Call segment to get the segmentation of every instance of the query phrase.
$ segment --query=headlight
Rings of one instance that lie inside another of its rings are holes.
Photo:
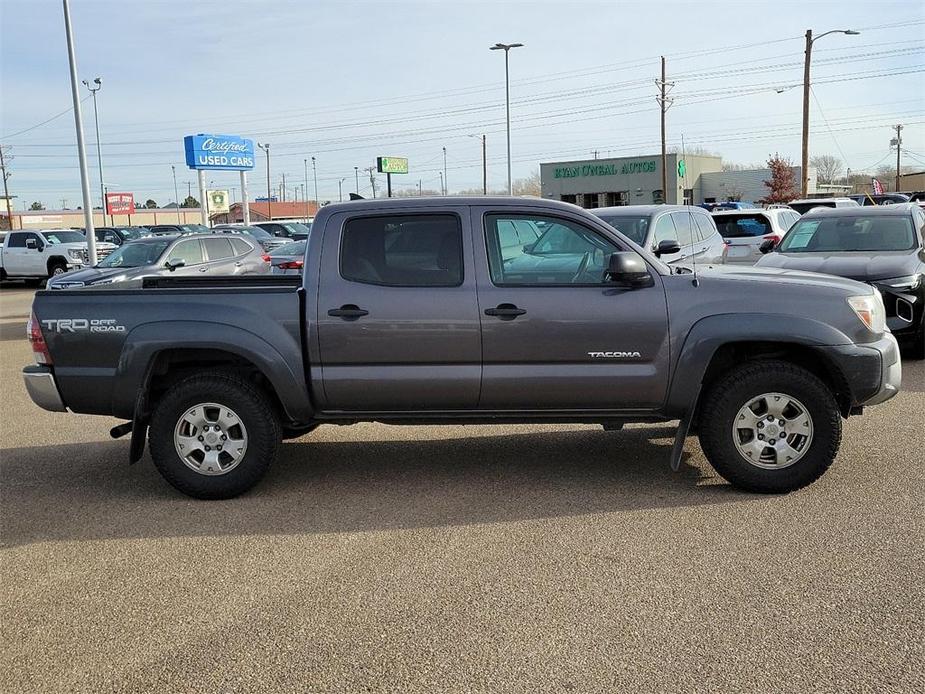
[[[885,310],[880,292],[875,289],[873,294],[848,297],[847,301],[855,313],[861,321],[871,332],[878,333],[884,332],[886,328],[885,321]]]
[[[904,291],[914,291],[922,285],[923,281],[923,275],[919,274],[901,277],[876,281],[877,284],[889,287],[893,289]]]
[[[80,249],[69,249],[68,252],[69,257],[73,260],[82,261],[84,257],[84,252]]]
[[[105,279],[92,283],[93,286],[105,285],[115,283],[122,282],[127,279],[126,275],[120,275],[114,277]]]

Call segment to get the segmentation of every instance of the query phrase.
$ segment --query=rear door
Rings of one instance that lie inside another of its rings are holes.
[[[611,253],[632,249],[608,233],[564,213],[512,213],[487,207],[473,209],[479,301],[482,330],[483,367],[480,409],[501,410],[649,410],[663,404],[667,385],[668,341],[667,305],[661,277],[653,271],[653,287],[630,290],[605,283],[603,273]],[[504,228],[516,220],[526,220],[546,231],[534,250],[522,251],[522,257],[505,258],[502,249]],[[557,238],[557,247],[547,247],[542,239]]]
[[[450,410],[477,406],[481,369],[481,341],[475,279],[471,270],[472,244],[466,207],[451,206],[421,210],[334,214],[324,228],[317,306],[317,325],[325,410],[382,411]]]
[[[677,240],[681,247],[678,262],[683,261],[685,265],[695,259],[696,254],[700,252],[699,245],[700,244],[699,235],[696,229],[694,221],[690,212],[673,212],[671,215],[677,234]]]
[[[242,264],[238,261],[230,239],[225,237],[204,238],[202,241],[206,256],[202,271],[207,274],[218,275],[226,275],[237,274],[240,270]]]

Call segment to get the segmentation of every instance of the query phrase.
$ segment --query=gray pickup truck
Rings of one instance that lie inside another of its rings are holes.
[[[199,498],[227,498],[246,491],[261,479],[275,458],[282,439],[300,436],[322,423],[386,422],[392,424],[593,422],[615,430],[628,422],[680,421],[671,461],[677,467],[686,435],[696,432],[709,462],[734,486],[756,492],[786,492],[813,482],[831,465],[839,446],[843,419],[894,396],[901,385],[901,364],[896,340],[885,327],[882,299],[870,285],[818,274],[748,269],[711,272],[671,268],[590,213],[565,203],[529,199],[448,198],[354,201],[321,208],[307,244],[303,276],[239,278],[150,278],[139,288],[77,289],[36,293],[29,333],[36,364],[23,369],[31,398],[43,409],[114,416],[128,421],[113,428],[113,437],[131,433],[130,462],[140,459],[147,439],[155,466],[176,489]],[[557,243],[517,247],[508,236],[522,220]],[[521,254],[541,253],[551,256],[548,262],[521,262]]]

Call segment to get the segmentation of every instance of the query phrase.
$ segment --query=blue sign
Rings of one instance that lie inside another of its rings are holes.
[[[184,140],[186,163],[189,168],[194,169],[227,170],[249,170],[255,168],[254,142],[251,140],[232,135],[197,134],[186,136]]]

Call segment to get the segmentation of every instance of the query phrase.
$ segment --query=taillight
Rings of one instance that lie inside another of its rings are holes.
[[[27,324],[26,332],[32,348],[34,358],[37,364],[51,365],[53,362],[38,321],[33,311]]]
[[[303,267],[304,263],[301,259],[299,260],[288,261],[278,265],[279,269],[294,270],[299,269],[300,271]]]
[[[772,233],[773,234],[768,234],[762,237],[765,240],[772,240],[775,245],[780,243],[782,237],[781,235]]]
[[[271,259],[269,255],[269,254],[264,254],[261,256],[264,263],[271,263]]]

